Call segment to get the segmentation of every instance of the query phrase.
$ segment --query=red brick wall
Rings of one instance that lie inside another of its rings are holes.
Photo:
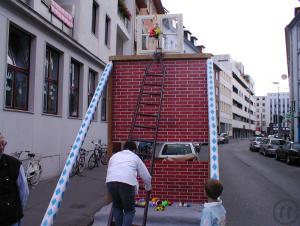
[[[185,202],[203,202],[207,201],[204,190],[205,183],[208,178],[208,162],[192,161],[194,162],[182,161],[178,161],[174,162],[168,161],[162,161],[160,160],[155,162],[155,166],[152,181],[152,185],[153,187],[151,197],[157,197],[163,200],[168,200],[178,202],[180,201]],[[136,198],[146,198],[146,193],[141,182],[139,194]],[[146,163],[149,168],[149,160]]]
[[[160,125],[158,135],[158,142],[173,141],[204,142],[208,142],[208,117],[207,94],[206,67],[206,59],[167,59],[164,61],[166,66],[167,75],[165,83],[165,89],[161,115]],[[136,105],[141,83],[144,73],[145,68],[151,62],[146,60],[136,61],[114,61],[112,93],[112,142],[127,141],[132,122],[132,118]],[[151,137],[150,132],[148,134],[141,130],[138,134],[146,138],[147,136]],[[156,62],[153,73],[161,73],[160,69]],[[150,113],[154,110],[150,108],[144,110]]]

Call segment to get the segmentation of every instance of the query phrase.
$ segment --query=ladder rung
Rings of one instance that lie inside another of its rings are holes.
[[[144,83],[144,85],[149,86],[154,86],[161,87],[162,85],[163,84],[155,83]]]
[[[165,75],[163,74],[146,74],[146,76],[160,77],[163,77]]]
[[[159,104],[157,103],[141,102],[140,103],[140,104],[147,105],[155,106],[159,106]]]
[[[148,126],[144,125],[136,124],[133,126],[136,127],[148,129],[156,129],[156,127],[154,126]]]
[[[157,96],[161,96],[161,93],[156,93],[146,92],[141,93],[144,95]]]
[[[148,117],[156,117],[159,115],[155,114],[149,114],[141,113],[137,113],[137,115]]]
[[[131,138],[131,141],[136,141],[146,143],[154,143],[154,140],[150,140],[137,138]]]

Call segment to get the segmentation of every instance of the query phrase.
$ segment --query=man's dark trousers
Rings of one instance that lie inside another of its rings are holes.
[[[117,182],[108,182],[107,185],[108,190],[112,198],[113,202],[113,215],[115,219],[116,223],[116,226],[132,226],[133,219],[135,214],[135,187],[131,185],[125,183]]]

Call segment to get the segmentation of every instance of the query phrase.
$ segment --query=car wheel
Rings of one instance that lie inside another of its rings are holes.
[[[289,166],[290,165],[292,164],[292,161],[289,155],[287,155],[286,162]]]
[[[280,159],[278,154],[276,152],[275,156],[275,160],[279,161]]]

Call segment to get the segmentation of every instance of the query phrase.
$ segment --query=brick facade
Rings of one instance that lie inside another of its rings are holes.
[[[171,59],[169,58],[164,60],[167,75],[165,83],[164,96],[162,107],[160,123],[157,142],[171,142],[175,141],[188,142],[208,142],[208,107],[207,92],[206,57],[193,57],[190,59],[180,57]],[[140,88],[146,66],[152,61],[145,59],[137,59],[133,60],[128,57],[128,59],[119,60],[115,60],[112,79],[111,136],[111,142],[117,143],[126,141],[129,134]],[[171,162],[156,160],[153,178],[153,196],[174,201],[193,202],[202,202],[206,201],[204,190],[204,184],[209,175],[209,163],[204,161],[194,162]],[[152,138],[151,134],[141,130],[135,135],[145,139]],[[161,73],[161,68],[157,62],[153,65],[151,73]],[[144,112],[153,113],[153,108],[144,109]],[[160,82],[158,77],[151,82]],[[141,190],[141,196],[145,195],[145,191]],[[150,90],[155,92],[155,87]]]
[[[158,142],[172,141],[201,142],[208,142],[208,116],[206,66],[206,59],[200,58],[198,59],[168,59],[164,61],[166,66],[167,75],[165,83],[165,89],[158,135]],[[115,61],[114,64],[112,84],[112,142],[126,141],[131,127],[133,114],[135,109],[139,92],[141,82],[143,78],[145,68],[151,61],[144,60],[138,61]],[[153,73],[161,73],[160,66],[154,65]],[[141,131],[139,134],[146,138],[152,136]],[[150,113],[152,109],[150,108],[145,110]]]
[[[196,161],[192,162],[188,161],[175,161],[177,162],[165,161],[160,160],[155,162],[154,175],[153,173],[152,186],[153,186],[152,190],[151,197],[157,197],[162,200],[166,200],[178,202],[193,202],[202,203],[208,200],[207,199],[204,190],[205,183],[208,178],[208,162],[200,161]],[[141,182],[139,194],[136,198],[146,198],[146,193]],[[149,161],[145,161],[148,168],[150,165]]]

